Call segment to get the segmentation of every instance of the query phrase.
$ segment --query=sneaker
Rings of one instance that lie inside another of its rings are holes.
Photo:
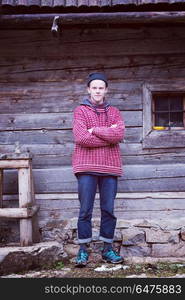
[[[122,263],[123,261],[123,257],[119,255],[112,249],[111,249],[107,251],[102,253],[102,259],[106,262],[112,263],[115,264]]]
[[[76,260],[76,266],[78,267],[82,267],[86,266],[86,265],[88,261],[89,254],[88,253],[86,250],[79,250]]]

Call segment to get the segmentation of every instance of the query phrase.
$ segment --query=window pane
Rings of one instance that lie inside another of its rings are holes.
[[[171,112],[170,115],[170,127],[184,127],[183,122],[183,112],[175,113]]]
[[[155,116],[155,126],[169,126],[169,114],[167,113],[156,113]]]
[[[157,95],[154,97],[155,103],[155,111],[169,111],[169,109],[168,98],[166,96],[162,95]]]
[[[184,95],[179,93],[180,94],[170,93],[162,93],[160,94],[154,94],[153,97],[154,103],[153,108],[154,122],[154,126],[175,127],[184,127],[184,119],[183,121],[184,115],[184,111],[183,113],[184,107],[184,101],[183,99]]]
[[[170,105],[170,111],[181,110],[182,112],[183,108],[183,100],[181,95],[177,96],[179,95],[174,96],[176,95],[172,96],[169,97]]]

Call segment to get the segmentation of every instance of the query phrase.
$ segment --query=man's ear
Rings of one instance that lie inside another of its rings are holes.
[[[90,90],[88,86],[87,89],[87,91],[90,95]]]

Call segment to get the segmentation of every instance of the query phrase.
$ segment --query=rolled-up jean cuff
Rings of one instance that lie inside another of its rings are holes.
[[[112,243],[113,241],[113,239],[109,239],[101,236],[99,236],[99,240],[101,240],[107,243]]]
[[[79,244],[88,243],[92,241],[92,238],[87,238],[85,239],[78,239],[78,242]]]

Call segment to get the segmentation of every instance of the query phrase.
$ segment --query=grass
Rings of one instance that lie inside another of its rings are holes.
[[[64,277],[79,278],[96,278],[101,277],[114,278],[124,278],[130,275],[138,275],[145,274],[147,278],[148,277],[156,277],[160,278],[165,277],[172,277],[176,275],[177,274],[185,274],[185,262],[184,264],[174,263],[167,263],[145,264],[134,264],[128,265],[128,268],[122,269],[116,271],[112,271],[96,272],[95,269],[100,266],[104,263],[90,263],[84,268],[77,268],[72,264],[67,264],[66,263],[65,268],[70,268],[70,270],[66,275],[65,273]],[[60,270],[60,264],[59,262],[58,264],[55,268],[56,270]],[[113,266],[110,264],[106,264],[109,269]],[[65,267],[64,266],[62,263],[61,268],[61,269]]]

